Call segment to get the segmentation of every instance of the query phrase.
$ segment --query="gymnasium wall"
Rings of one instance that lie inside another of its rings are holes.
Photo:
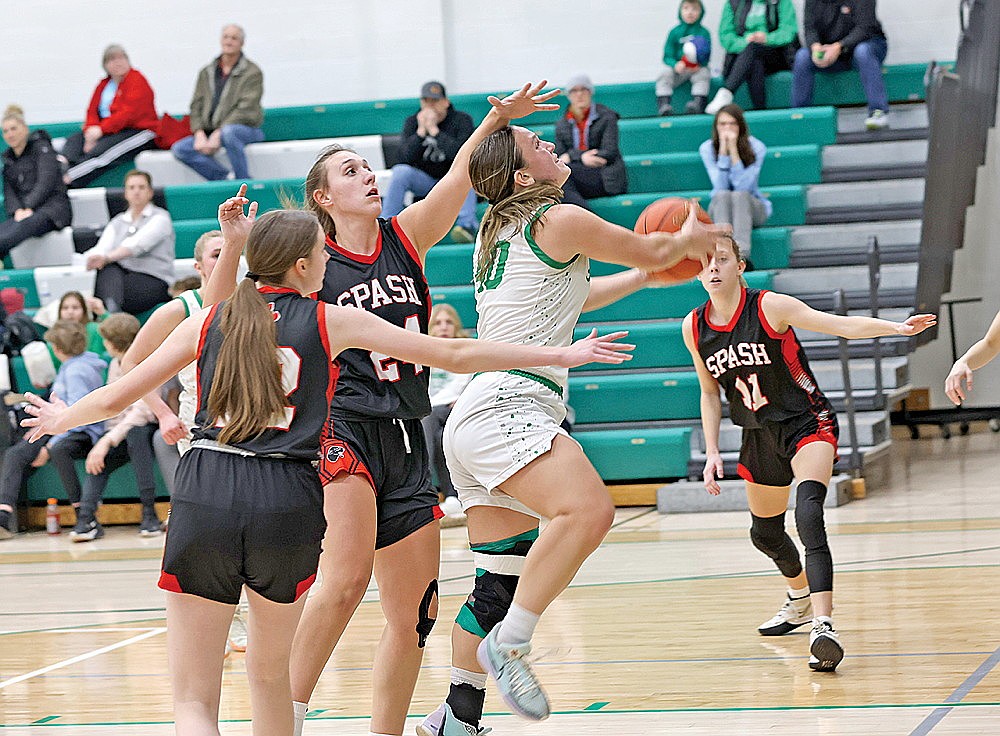
[[[1000,208],[996,207],[1000,199],[1000,129],[994,127],[988,135],[985,163],[977,172],[975,204],[968,209],[963,248],[955,253],[951,292],[946,298],[983,298],[981,303],[955,305],[955,331],[957,349],[959,356],[984,335],[991,321],[1000,309],[1000,290],[997,286],[996,274],[1000,273]],[[942,320],[939,339],[919,349],[911,361],[912,385],[931,387],[931,405],[936,408],[953,406],[943,392],[943,384],[953,362],[948,337],[947,315]],[[965,406],[1000,406],[1000,358],[975,373],[973,389]],[[1000,123],[1000,93],[998,93],[998,107],[996,120]]]
[[[651,79],[658,73],[663,41],[669,28],[676,23],[678,0],[634,0],[618,3],[607,0],[337,0],[318,4],[301,0],[246,0],[238,5],[181,0],[164,3],[141,3],[134,0],[103,0],[99,3],[62,0],[35,0],[9,8],[0,27],[0,67],[3,71],[1,106],[17,101],[34,123],[81,119],[92,89],[102,74],[99,55],[108,43],[122,43],[156,90],[158,108],[173,113],[186,112],[197,69],[217,53],[220,27],[228,21],[240,22],[249,34],[245,50],[265,71],[265,106],[278,106],[416,95],[422,81],[438,76],[455,93],[507,89],[518,81],[546,77],[558,85],[575,72],[588,70],[597,84]],[[890,40],[888,63],[924,62],[930,59],[954,59],[958,32],[957,0],[881,0],[878,11]],[[724,0],[706,0],[706,27],[716,29]],[[717,53],[712,65],[722,63]]]

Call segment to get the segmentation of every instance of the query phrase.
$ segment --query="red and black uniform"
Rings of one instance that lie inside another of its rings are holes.
[[[815,441],[825,441],[836,447],[839,432],[836,413],[817,385],[801,345],[791,327],[779,334],[767,321],[760,303],[765,291],[743,288],[738,308],[728,325],[715,325],[708,320],[710,301],[694,310],[693,326],[695,343],[708,371],[725,391],[732,421],[744,429],[738,472],[745,480],[763,485],[788,486],[793,478],[790,461],[802,446]]]
[[[191,451],[184,455],[179,465],[159,586],[165,590],[188,593],[229,604],[238,604],[243,584],[274,602],[291,603],[304,593],[314,581],[326,525],[323,510],[323,491],[314,468],[338,370],[330,351],[325,323],[325,305],[287,288],[262,287],[260,291],[267,300],[274,315],[287,408],[262,434],[230,446],[217,443],[220,426],[209,426],[208,401],[223,337],[220,325],[223,304],[215,306],[203,325],[197,361],[197,412]]]
[[[320,477],[325,485],[341,472],[365,475],[377,494],[378,528],[375,548],[381,548],[397,542],[440,516],[431,479],[421,418],[431,413],[428,395],[429,367],[407,363],[361,349],[348,349],[339,355],[340,370],[322,445]],[[399,327],[426,334],[429,326],[430,294],[419,255],[395,219],[379,219],[379,235],[374,253],[365,257],[340,248],[332,238],[327,238],[328,265],[319,298],[324,302],[366,310]]]

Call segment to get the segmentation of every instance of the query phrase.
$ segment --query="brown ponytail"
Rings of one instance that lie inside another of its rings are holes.
[[[208,401],[209,427],[220,422],[224,424],[218,440],[229,445],[256,437],[283,415],[285,407],[285,394],[281,381],[281,366],[277,356],[277,339],[273,315],[252,279],[246,278],[239,283],[234,293],[223,305],[220,320],[222,340]],[[285,275],[300,258],[308,258],[319,237],[318,222],[313,214],[301,211],[276,210],[263,214],[254,224],[247,240],[246,255],[249,271],[258,276],[260,282],[271,285],[281,285]]]

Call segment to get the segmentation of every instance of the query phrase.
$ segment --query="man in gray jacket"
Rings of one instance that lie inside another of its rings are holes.
[[[200,70],[190,106],[190,124],[193,135],[182,139],[172,146],[173,155],[208,180],[220,180],[228,178],[243,180],[250,178],[244,152],[245,145],[263,140],[261,98],[263,90],[263,76],[259,67],[242,54],[245,34],[240,26],[231,23],[222,29],[222,54]],[[213,157],[220,148],[224,147],[234,171],[229,171]]]

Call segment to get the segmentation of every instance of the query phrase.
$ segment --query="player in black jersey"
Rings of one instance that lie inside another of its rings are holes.
[[[793,327],[849,338],[869,338],[897,334],[912,336],[935,324],[934,315],[914,315],[902,323],[864,317],[842,317],[817,311],[791,296],[747,288],[742,278],[745,262],[734,239],[718,246],[715,257],[699,277],[710,298],[683,321],[683,337],[695,363],[701,388],[701,415],[706,444],[705,487],[712,495],[721,492],[717,479],[724,475],[719,440],[722,409],[719,388],[724,389],[732,421],[744,430],[737,473],[745,480],[753,525],[749,534],[754,545],[774,561],[788,583],[788,599],[776,615],[758,628],[761,635],[781,635],[812,621],[809,667],[821,671],[834,671],[844,653],[831,621],[833,569],[823,518],[823,504],[835,459],[838,434],[837,415],[815,381]],[[805,550],[805,571],[794,543],[785,530],[785,518],[792,479],[797,478],[795,517],[796,527]]]
[[[519,347],[485,341],[434,338],[396,327],[362,310],[328,305],[308,297],[320,289],[326,264],[325,236],[313,214],[297,211],[268,212],[249,229],[246,254],[250,271],[229,300],[186,318],[151,356],[113,384],[94,392],[70,408],[54,397],[52,403],[30,395],[30,440],[112,416],[194,360],[198,362],[198,411],[192,450],[181,459],[159,586],[167,591],[168,653],[178,733],[216,733],[226,635],[243,586],[250,601],[250,653],[247,660],[255,733],[288,736],[295,728],[288,667],[293,635],[316,571],[325,529],[322,486],[314,468],[339,369],[335,357],[353,347],[385,352],[398,359],[460,371],[477,371],[554,363],[568,367],[590,361],[621,362],[630,346],[613,343],[623,332],[604,338],[590,337],[565,348]],[[237,241],[252,221],[241,213],[245,198],[235,197],[219,208],[227,243]]]

